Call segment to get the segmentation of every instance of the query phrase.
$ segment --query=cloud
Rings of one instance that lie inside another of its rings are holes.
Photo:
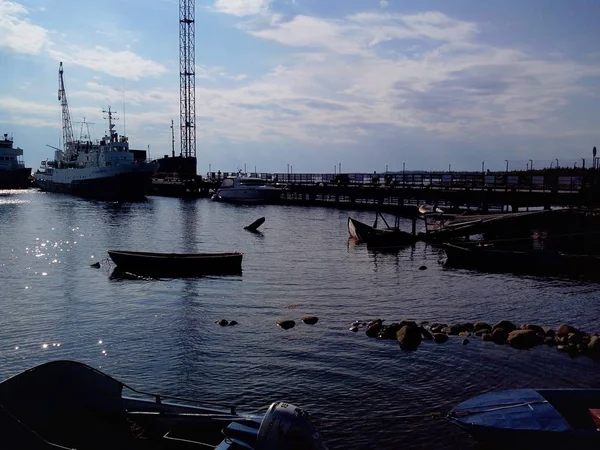
[[[245,16],[263,14],[268,11],[271,0],[216,0],[214,4],[214,10],[219,12],[236,16]]]
[[[144,77],[153,76],[158,76],[167,72],[167,69],[159,63],[142,57],[128,50],[120,51],[113,51],[107,48],[101,46],[97,46],[89,48],[78,46],[71,46],[64,49],[58,50],[54,48],[48,48],[49,55],[56,60],[81,66],[119,78],[134,80],[138,80]]]
[[[389,1],[387,0],[380,0],[380,6],[382,9],[387,7],[389,5]]]
[[[28,14],[28,10],[23,6],[17,3],[6,1],[0,1],[0,48],[6,48],[17,53],[36,55],[41,52],[47,40],[47,32],[44,28],[30,23],[22,17]]]
[[[224,67],[220,66],[215,66],[195,65],[195,73],[196,79],[206,80],[210,81],[214,81],[218,79],[228,79],[236,81],[241,81],[247,78],[247,75],[243,74],[233,75],[227,72]]]

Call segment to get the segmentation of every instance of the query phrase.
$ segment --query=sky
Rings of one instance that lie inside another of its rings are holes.
[[[247,165],[247,171],[286,172],[288,163],[294,172],[332,172],[341,162],[342,172],[366,172],[390,170],[478,170],[482,167],[501,170],[508,160],[512,168],[524,167],[531,158],[537,168],[555,159],[575,161],[591,157],[593,146],[600,146],[600,52],[598,32],[600,0],[196,0],[196,112],[198,172],[234,171]],[[118,113],[117,131],[128,135],[131,148],[149,149],[152,159],[171,152],[171,119],[176,123],[176,150],[179,154],[179,9],[177,0],[32,0],[0,1],[0,133],[12,133],[16,145],[24,149],[26,163],[36,169],[61,143],[61,111],[57,95],[59,62],[63,62],[65,82],[75,135],[80,136],[82,120],[90,123],[93,138],[102,137],[108,128],[102,110],[109,106]]]

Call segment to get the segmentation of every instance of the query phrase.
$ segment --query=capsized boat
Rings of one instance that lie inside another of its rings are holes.
[[[569,448],[578,449],[600,449],[600,389],[517,389],[493,392],[475,397],[456,406],[449,414],[448,418],[466,431],[477,441],[492,448],[563,449]]]
[[[166,276],[182,276],[212,274],[239,274],[242,270],[242,262],[243,254],[238,252],[208,253],[162,253],[114,250],[108,250],[108,254],[119,270],[139,274]]]
[[[296,448],[311,450],[327,450],[306,411],[287,403],[273,402],[264,414],[245,414],[238,412],[235,406],[205,401],[197,401],[146,393],[135,389],[87,365],[72,361],[53,361],[30,369],[0,383],[0,418],[1,448],[8,450],[66,449],[77,450],[134,449],[140,450],[212,448],[218,450],[278,450]],[[122,391],[131,391],[131,396],[124,396]]]

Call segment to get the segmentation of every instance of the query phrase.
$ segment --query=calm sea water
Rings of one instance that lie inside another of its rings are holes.
[[[404,319],[453,322],[483,320],[493,322],[503,319],[549,326],[570,323],[589,331],[600,331],[600,285],[444,269],[444,251],[420,244],[394,254],[373,253],[348,241],[346,221],[349,214],[370,224],[373,213],[331,209],[276,206],[235,206],[208,201],[150,197],[147,202],[118,205],[32,191],[0,191],[0,362],[0,379],[52,359],[73,359],[88,363],[137,388],[176,395],[232,402],[253,410],[282,399],[305,408],[322,421],[321,430],[331,449],[472,448],[472,440],[442,420],[403,419],[398,416],[450,410],[452,406],[474,395],[498,389],[529,387],[600,387],[600,365],[584,357],[572,358],[544,346],[525,352],[472,339],[468,345],[461,345],[462,338],[439,345],[425,341],[415,352],[402,352],[395,341],[381,341],[348,331],[351,322],[381,317],[389,322]],[[189,279],[129,280],[112,277],[107,248],[174,252],[243,251],[243,275]],[[242,227],[262,216],[267,217],[260,236],[244,231]],[[287,331],[276,327],[276,320],[285,318],[297,320],[296,327]],[[319,316],[319,322],[312,327],[298,321],[305,313]],[[239,321],[236,327],[221,327],[214,322],[222,318]],[[99,270],[88,266],[97,260],[103,265]]]

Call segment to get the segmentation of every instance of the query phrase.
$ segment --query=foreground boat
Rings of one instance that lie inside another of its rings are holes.
[[[528,250],[497,249],[492,245],[473,244],[445,244],[444,246],[447,257],[447,266],[469,268],[493,272],[509,272],[529,274],[581,276],[598,278],[600,274],[600,255],[580,255],[568,254],[553,250],[534,249]]]
[[[108,250],[108,254],[119,270],[139,274],[166,276],[183,276],[213,274],[240,274],[242,270],[242,262],[243,254],[238,252],[185,254],[181,253],[159,253],[113,250]]]
[[[372,227],[357,220],[350,217],[348,219],[348,230],[351,237],[355,239],[359,243],[366,243],[371,247],[394,247],[408,245],[412,244],[416,241],[416,237],[410,233],[399,230],[397,227],[391,228],[378,228]]]
[[[491,448],[562,449],[570,448],[577,449],[600,449],[600,389],[518,389],[485,394],[466,401],[454,408],[449,415],[449,419],[469,433],[475,440]]]
[[[256,204],[260,204],[277,202],[281,198],[282,188],[268,185],[266,181],[260,178],[254,177],[249,177],[239,173],[237,176],[232,176],[225,178],[212,198],[213,200],[233,203]]]
[[[0,440],[2,449],[12,450],[63,449],[90,450],[103,449],[179,449],[212,448],[218,450],[269,450],[299,448],[310,450],[327,450],[305,411],[287,403],[279,402],[273,403],[264,414],[241,414],[234,406],[202,401],[189,400],[141,392],[87,365],[71,361],[54,361],[33,368],[0,383]],[[131,391],[132,396],[123,396],[123,390]]]
[[[14,148],[13,143],[13,139],[9,137],[6,132],[0,140],[0,189],[23,189],[29,187],[30,183],[31,168],[27,168],[21,159],[23,155],[23,151],[20,147]]]

